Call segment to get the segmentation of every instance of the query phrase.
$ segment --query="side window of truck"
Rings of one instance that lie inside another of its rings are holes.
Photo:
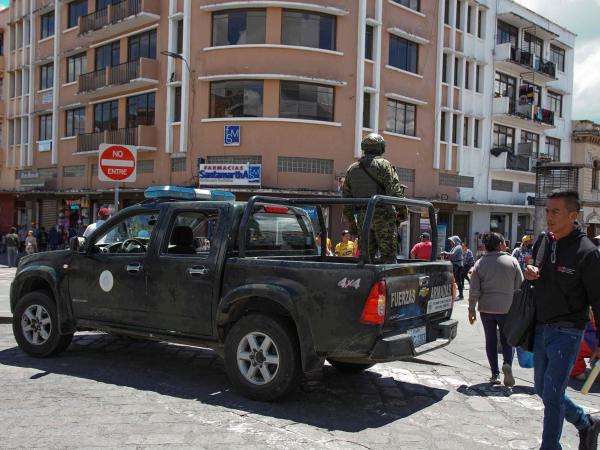
[[[267,205],[253,214],[249,220],[246,241],[247,251],[278,253],[278,252],[308,254],[316,253],[316,245],[314,239],[314,233],[310,219],[306,215],[298,214],[286,208],[275,207],[271,210]]]
[[[153,230],[157,222],[158,216],[158,211],[128,216],[113,226],[95,241],[94,246],[100,253],[145,253]]]
[[[161,250],[162,254],[182,256],[193,256],[208,257],[218,228],[218,212],[216,211],[186,211],[178,212],[172,222],[169,232]]]

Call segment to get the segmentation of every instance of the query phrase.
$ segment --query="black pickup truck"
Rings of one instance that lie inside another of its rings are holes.
[[[307,205],[316,205],[319,227],[326,229],[321,205],[353,202],[367,207],[363,233],[368,249],[368,231],[377,203],[428,209],[435,243],[435,214],[430,203],[380,196],[369,199],[287,199],[257,196],[244,203],[231,200],[190,200],[198,190],[161,188],[153,191],[152,199],[123,210],[98,227],[88,239],[72,238],[69,250],[40,253],[22,258],[10,291],[14,336],[21,349],[35,357],[49,357],[67,348],[75,331],[94,329],[122,335],[212,348],[224,357],[226,372],[234,387],[244,395],[257,400],[273,400],[287,394],[299,384],[303,373],[321,370],[326,359],[341,372],[361,371],[376,363],[404,359],[447,345],[456,335],[457,321],[450,319],[455,294],[450,263],[435,260],[435,249],[431,261],[399,260],[397,264],[378,264],[367,250],[358,258],[326,256],[326,238],[317,250],[312,222],[306,211]]]

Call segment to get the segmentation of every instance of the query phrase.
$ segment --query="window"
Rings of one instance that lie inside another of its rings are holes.
[[[333,160],[327,159],[308,158],[296,157],[280,157],[278,159],[278,171],[281,172],[306,173],[327,174],[333,174]]]
[[[127,98],[127,107],[126,128],[134,128],[141,125],[153,126],[155,123],[155,92],[143,94]]]
[[[174,104],[173,117],[173,122],[180,122],[181,120],[181,88],[182,87],[178,86],[174,88],[174,99],[173,106]]]
[[[592,170],[592,190],[599,190],[600,188],[600,160],[595,160],[593,161]]]
[[[442,81],[443,83],[447,83],[447,71],[448,69],[447,64],[449,55],[445,53],[444,52],[442,59]]]
[[[542,58],[543,40],[527,32],[524,32],[523,39],[523,51],[528,52]]]
[[[370,128],[371,126],[371,95],[368,93],[364,93],[363,104],[363,127],[366,128]]]
[[[561,48],[551,44],[550,47],[550,61],[554,62],[558,71],[565,72],[565,50]]]
[[[374,30],[373,26],[369,25],[366,25],[365,44],[365,58],[369,60],[373,60],[373,48]]]
[[[138,160],[136,169],[138,174],[139,173],[153,173],[154,171],[154,160]]]
[[[183,19],[181,19],[177,21],[177,26],[176,30],[177,34],[176,39],[176,51],[179,55],[183,53],[183,37],[184,23]]]
[[[120,41],[114,41],[114,42],[101,46],[96,49],[95,58],[95,71],[100,70],[109,67],[115,66],[119,64],[120,60]]]
[[[387,114],[386,131],[409,136],[416,136],[416,105],[394,100],[387,99]]]
[[[88,4],[88,0],[76,0],[68,4],[68,28],[72,28],[78,26],[78,18],[84,16],[88,14],[87,8]]]
[[[211,250],[211,242],[215,239],[218,228],[218,211],[191,211],[178,213],[172,225],[168,241],[164,242],[161,254],[173,254],[179,256],[194,256],[207,258]]]
[[[552,110],[558,117],[562,117],[562,107],[563,95],[550,91],[547,92],[547,97],[548,109]]]
[[[248,223],[246,238],[246,246],[248,251],[252,253],[259,252],[279,253],[316,254],[317,250],[313,236],[314,232],[310,218],[304,215],[298,215],[292,209],[285,213],[275,213],[264,211],[264,208],[257,208],[254,212]]]
[[[516,78],[507,75],[502,73],[496,72],[494,91],[495,97],[509,97],[509,111],[514,113],[516,102]]]
[[[516,48],[518,47],[518,30],[517,28],[502,21],[498,20],[497,29],[497,44],[511,43],[511,47]]]
[[[494,123],[493,137],[493,141],[492,148],[506,148],[513,152],[514,148],[514,139],[515,129],[500,125]]]
[[[480,9],[478,13],[477,24],[478,24],[477,37],[479,38],[483,38],[483,32],[484,20],[485,16],[484,12]]]
[[[140,58],[156,59],[156,43],[157,35],[156,28],[147,32],[142,33],[129,37],[128,44],[128,62],[136,61]]]
[[[54,35],[54,10],[48,13],[41,16],[41,27],[40,40]]]
[[[83,134],[85,131],[85,108],[80,108],[72,109],[66,111],[66,127],[65,136],[75,136],[79,134]]]
[[[41,115],[39,118],[39,135],[38,140],[43,141],[52,140],[52,114],[48,114],[46,115]]]
[[[440,116],[441,120],[440,129],[440,141],[445,142],[446,140],[446,118],[447,114],[446,112],[442,111]]]
[[[420,11],[420,0],[392,0],[393,2],[417,11]]]
[[[493,190],[507,192],[512,192],[513,190],[513,182],[511,181],[492,179],[491,184],[492,191]]]
[[[4,99],[3,92],[3,87],[4,83],[3,82],[4,78],[2,77],[0,77],[0,100],[2,100]]]
[[[328,121],[332,122],[334,119],[334,87],[308,83],[302,83],[290,81],[282,81],[280,84],[280,117],[311,120]]]
[[[480,124],[480,120],[478,119],[474,119],[474,141],[473,146],[476,148],[480,148],[479,131]]]
[[[213,21],[212,46],[255,44],[264,44],[266,33],[266,10],[262,9],[254,9],[250,10],[240,10],[217,12],[213,13]]]
[[[472,23],[471,25],[472,17],[472,6],[469,4],[467,7],[467,33],[471,34],[472,32]]]
[[[418,61],[418,44],[396,36],[390,35],[389,64],[394,67],[413,73],[417,73]]]
[[[236,80],[234,81],[226,81],[212,82],[210,86],[211,91],[210,96],[210,117],[261,117],[263,113],[263,80]]]
[[[539,149],[539,135],[535,133],[529,132],[521,129],[521,144],[531,144],[531,154],[526,156],[532,156],[537,157]],[[519,150],[517,153],[526,153]]]
[[[444,23],[447,25],[451,24],[450,23],[449,14],[450,16],[449,8],[450,10],[449,0],[445,0],[444,17]]]
[[[461,16],[462,2],[459,0],[457,0],[456,5],[456,18],[455,27],[460,30],[461,28]]]
[[[465,116],[464,118],[463,133],[463,146],[468,146],[468,121],[469,121],[468,117]]]
[[[41,66],[40,69],[40,90],[48,89],[53,87],[53,74],[54,68],[53,63],[49,63]]]
[[[109,254],[115,254],[124,253],[128,254],[137,253],[145,253],[147,244],[158,219],[159,211],[153,212],[146,212],[124,218],[95,240],[94,247],[108,249],[110,247]],[[118,245],[130,240],[127,246]]]
[[[470,77],[471,63],[468,61],[466,61],[465,64],[465,81],[464,88],[466,89],[470,89]]]
[[[181,158],[182,157],[178,158],[172,158],[171,161],[171,172],[185,172],[186,168],[186,159],[185,157]]]
[[[482,92],[482,88],[480,80],[481,80],[481,66],[478,64],[476,64],[475,83],[475,88],[476,92],[480,93]]]
[[[541,87],[527,82],[523,80],[519,89],[519,104],[534,104],[541,107]]]
[[[458,115],[454,114],[453,113],[452,130],[452,142],[453,144],[457,144],[458,140]]]
[[[68,166],[63,166],[63,177],[83,177],[85,174],[85,165],[72,165]]]
[[[122,0],[96,0],[96,11],[98,11],[106,8],[110,5],[116,5],[122,2]]]
[[[87,58],[86,53],[79,53],[81,54],[74,55],[67,58],[67,82],[74,82],[78,80],[78,76],[86,72]]]
[[[461,71],[462,59],[458,58],[454,58],[454,76],[453,85],[457,87],[461,86],[460,85],[460,78],[459,78]]]
[[[560,139],[556,138],[546,137],[545,148],[545,155],[551,159],[551,161],[560,162],[560,151],[561,143]]]
[[[111,101],[97,104],[94,105],[94,132],[99,132],[109,130],[118,130],[118,100]]]
[[[282,16],[282,44],[287,45],[311,47],[329,50],[336,50],[336,17],[325,14],[311,13],[292,10],[284,10]]]
[[[449,173],[439,172],[439,184],[445,186],[457,187],[472,188],[474,187],[474,177],[462,176],[458,175]]]

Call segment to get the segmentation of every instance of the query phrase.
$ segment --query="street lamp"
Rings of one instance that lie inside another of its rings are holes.
[[[162,55],[176,59],[180,59],[181,60],[185,63],[189,73],[191,74],[191,69],[187,60],[182,55],[178,53],[165,50],[164,50],[159,53],[162,54]]]

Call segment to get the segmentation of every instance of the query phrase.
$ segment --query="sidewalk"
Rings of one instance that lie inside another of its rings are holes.
[[[10,311],[10,304],[9,299],[10,287],[16,271],[16,268],[7,268],[7,257],[6,253],[0,254],[0,323],[12,323],[12,315]],[[25,255],[23,254],[18,256]]]

